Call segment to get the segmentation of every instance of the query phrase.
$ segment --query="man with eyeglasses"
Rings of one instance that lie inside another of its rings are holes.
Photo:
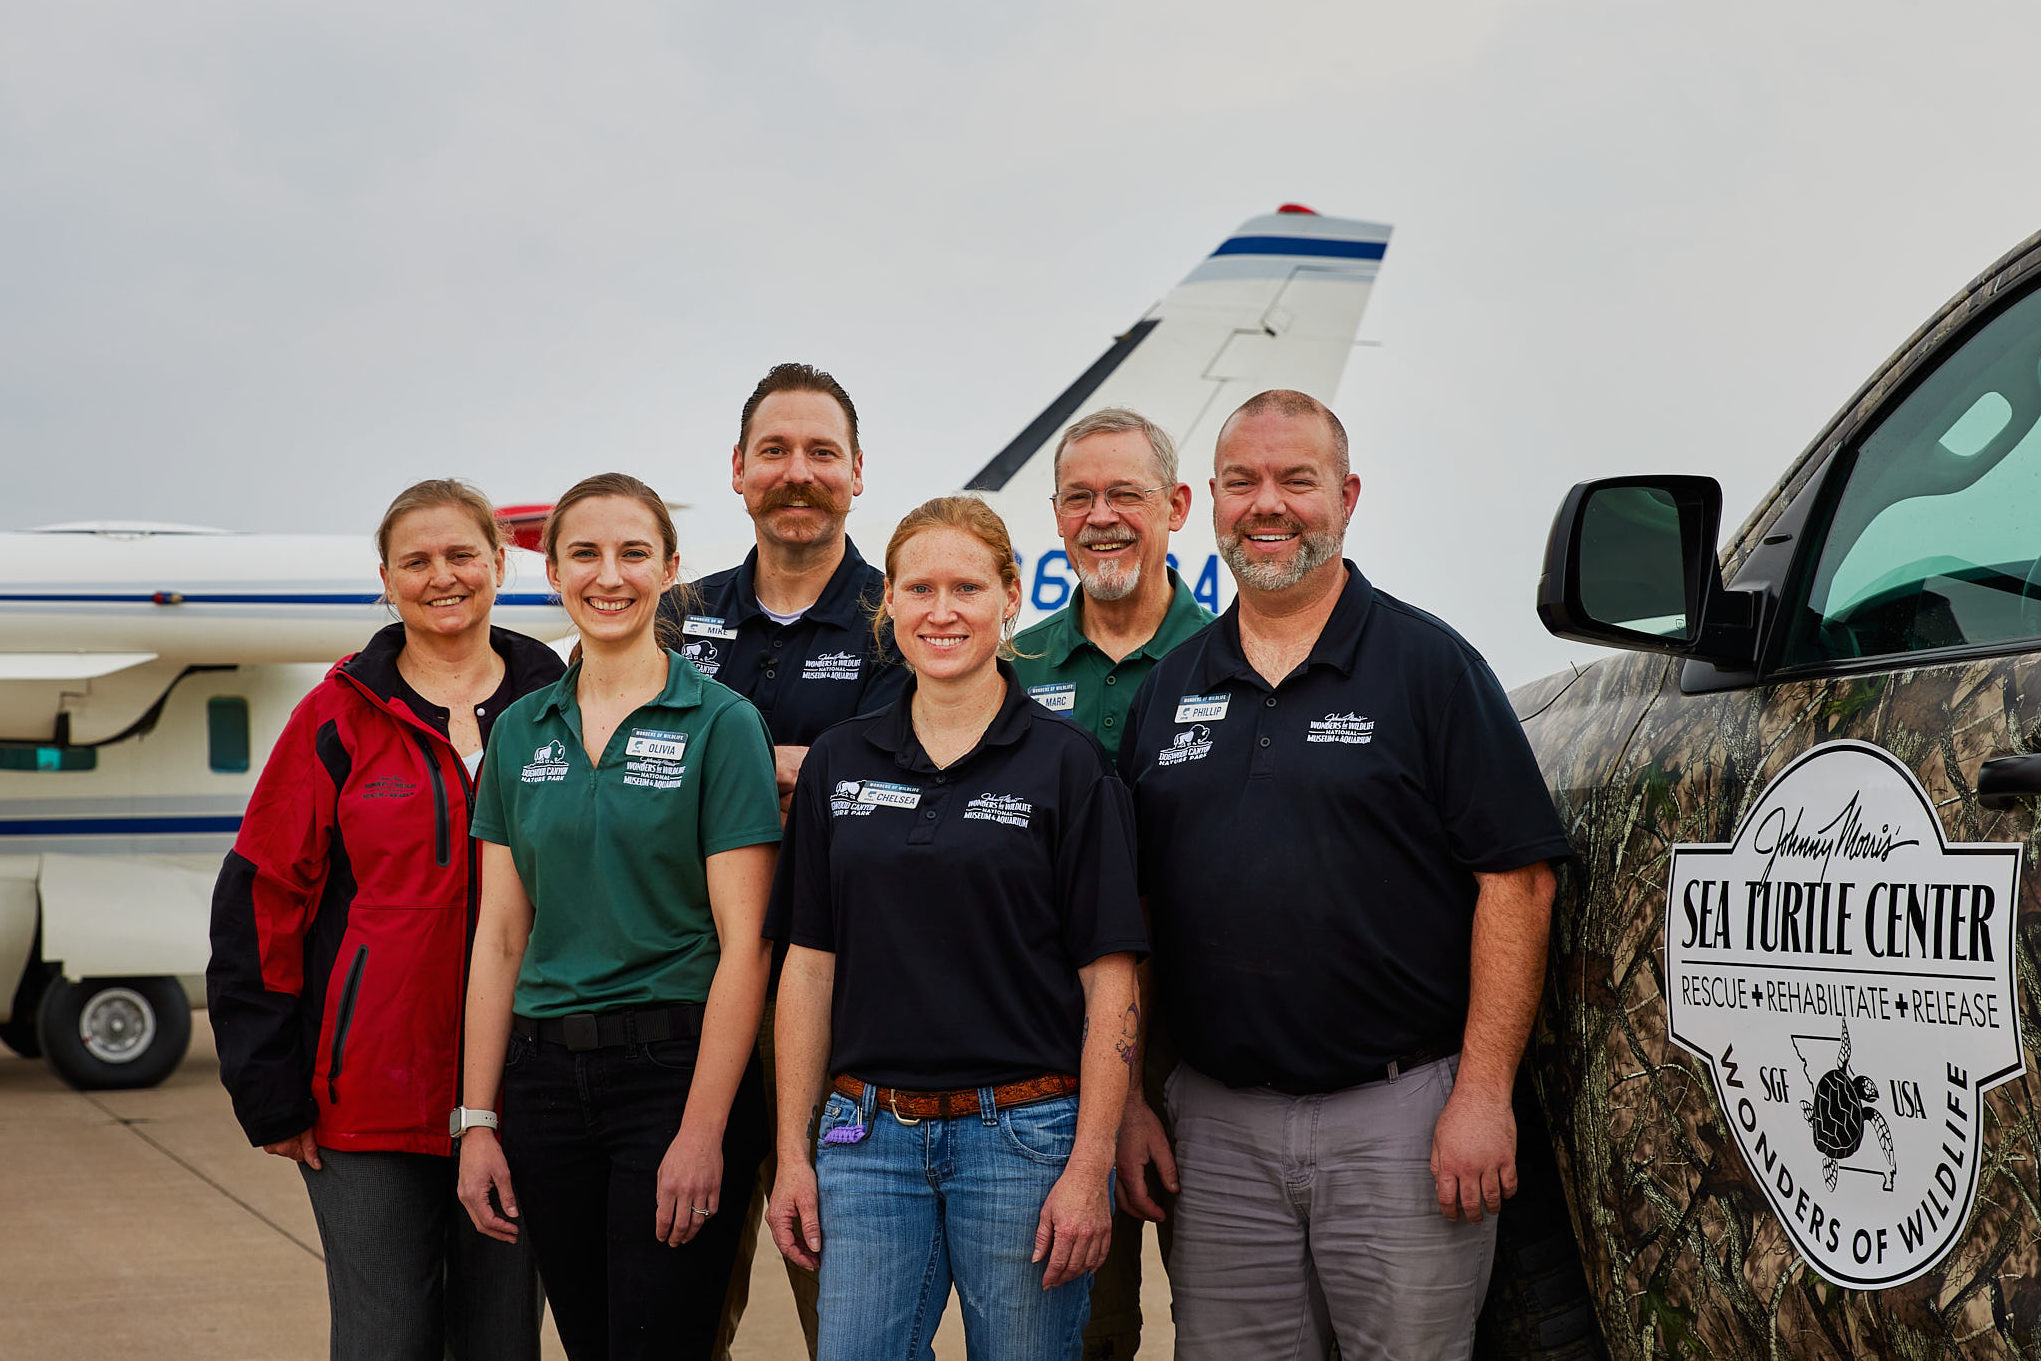
[[[1067,428],[1054,454],[1055,493],[1052,499],[1060,537],[1081,585],[1068,606],[1017,635],[1015,668],[1021,683],[1037,702],[1086,728],[1116,756],[1134,694],[1156,661],[1213,620],[1167,561],[1169,535],[1186,523],[1192,489],[1179,480],[1175,444],[1165,431],[1131,409],[1104,407]],[[1095,1274],[1084,1353],[1086,1361],[1132,1358],[1140,1338],[1141,1223],[1154,1218],[1168,1253],[1166,1201],[1143,1186],[1134,1200],[1122,1184],[1109,1257]],[[1161,1109],[1160,1083],[1174,1062],[1165,1037],[1151,1026],[1143,1075],[1155,1078],[1145,1107]],[[1152,1159],[1168,1192],[1175,1174],[1167,1142],[1155,1128]]]

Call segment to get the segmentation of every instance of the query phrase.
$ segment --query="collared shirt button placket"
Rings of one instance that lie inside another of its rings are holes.
[[[1256,716],[1255,728],[1257,740],[1255,749],[1251,755],[1249,778],[1272,776],[1276,767],[1272,730],[1275,695],[1266,695],[1262,712]]]

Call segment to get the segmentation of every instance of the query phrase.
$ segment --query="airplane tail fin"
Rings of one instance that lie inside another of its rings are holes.
[[[1076,417],[1103,406],[1130,406],[1173,433],[1187,469],[1207,461],[1220,422],[1247,397],[1272,386],[1299,389],[1329,403],[1333,398],[1391,233],[1389,225],[1325,216],[1293,204],[1242,224],[968,481],[967,490],[1006,492],[1022,477],[1045,497],[1051,489],[1048,465],[1030,466]]]

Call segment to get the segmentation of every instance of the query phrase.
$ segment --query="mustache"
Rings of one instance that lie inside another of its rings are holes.
[[[1275,516],[1244,519],[1236,522],[1230,532],[1235,538],[1260,533],[1287,533],[1303,535],[1306,528],[1301,520],[1288,516]]]
[[[1075,537],[1075,541],[1079,546],[1092,547],[1103,542],[1138,541],[1141,536],[1123,527],[1086,526]]]
[[[782,484],[769,489],[761,499],[757,513],[762,514],[789,507],[799,503],[821,511],[834,518],[847,514],[847,507],[824,486],[812,483],[800,486]]]

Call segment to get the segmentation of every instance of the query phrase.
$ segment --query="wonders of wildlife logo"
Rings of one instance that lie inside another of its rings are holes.
[[[1796,1249],[1817,1273],[1840,1286],[1878,1288],[1905,1283],[1929,1270],[1959,1242],[1977,1190],[1984,1094],[2024,1072],[2014,985],[2013,939],[2022,854],[2018,844],[1946,843],[1932,805],[1912,771],[1879,746],[1838,740],[1812,748],[1780,772],[1757,799],[1729,844],[1674,847],[1665,922],[1666,1010],[1670,1037],[1708,1062],[1726,1126]]]

